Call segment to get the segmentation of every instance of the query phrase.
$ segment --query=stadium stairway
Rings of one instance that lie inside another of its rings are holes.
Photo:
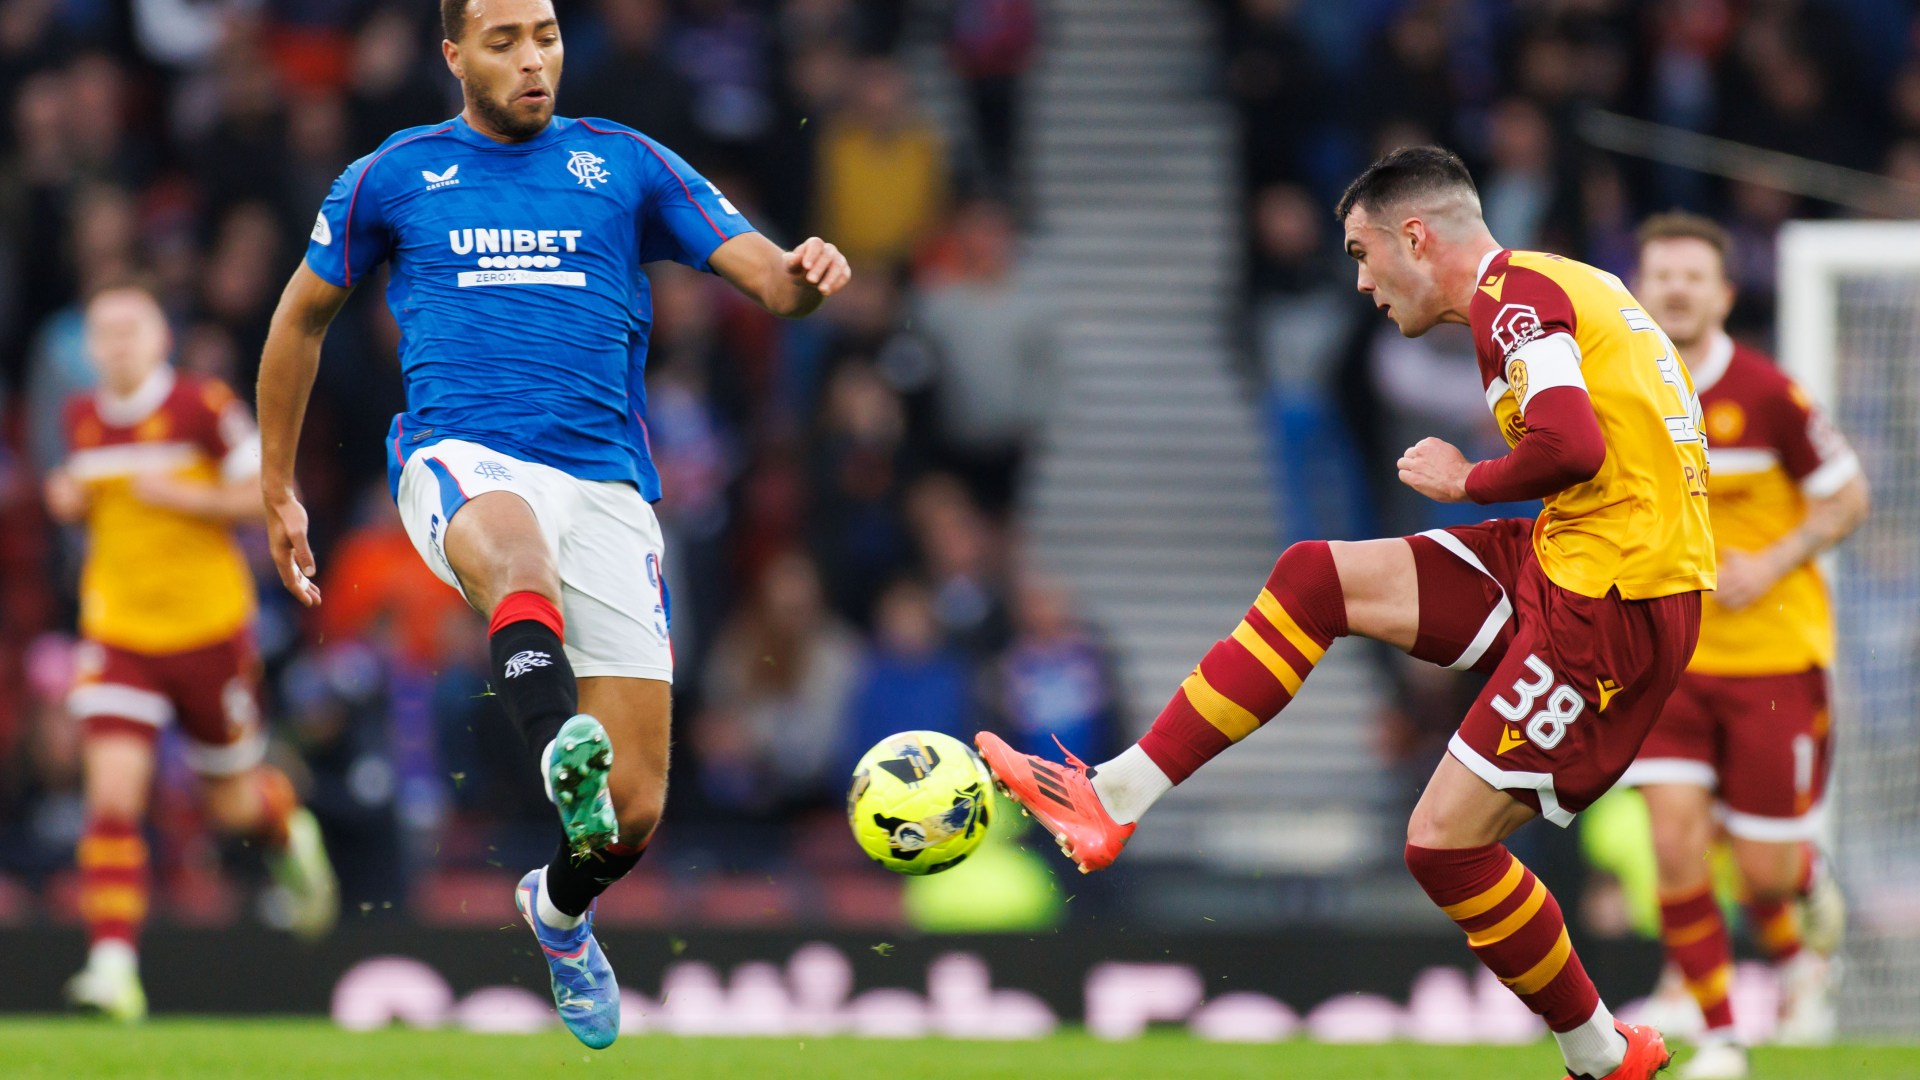
[[[1027,485],[1025,517],[1040,566],[1067,581],[1118,653],[1128,720],[1142,731],[1205,650],[1236,625],[1278,555],[1276,519],[1253,393],[1234,368],[1232,326],[1238,303],[1240,200],[1231,114],[1216,92],[1214,29],[1200,0],[1046,0],[1045,47],[1029,84],[1024,153],[1037,236],[1033,254],[1060,310],[1054,405]],[[1373,730],[1379,701],[1372,670],[1358,649],[1334,649],[1285,716],[1220,758],[1158,806],[1131,844],[1135,858],[1191,866],[1196,860],[1227,875],[1362,874],[1397,847]]]

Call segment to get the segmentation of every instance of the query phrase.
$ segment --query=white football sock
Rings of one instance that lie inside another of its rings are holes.
[[[1095,769],[1091,783],[1103,806],[1116,823],[1123,825],[1134,824],[1163,795],[1175,785],[1139,745],[1135,744]]]
[[[540,922],[551,929],[560,930],[570,930],[578,927],[584,920],[584,913],[580,915],[570,915],[557,908],[552,902],[548,891],[546,870],[543,868],[540,875],[540,886],[536,893],[536,913]]]
[[[92,970],[113,972],[132,971],[137,970],[137,952],[130,943],[117,939],[104,939],[91,945],[86,966]]]
[[[1563,1033],[1557,1032],[1553,1035],[1573,1076],[1604,1077],[1618,1068],[1624,1059],[1627,1048],[1626,1040],[1616,1028],[1614,1018],[1605,1004],[1600,1002],[1591,1018],[1579,1027]]]

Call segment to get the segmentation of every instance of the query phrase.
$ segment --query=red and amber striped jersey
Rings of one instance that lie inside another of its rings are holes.
[[[1616,275],[1553,254],[1504,250],[1493,254],[1482,268],[1469,313],[1488,404],[1510,447],[1526,434],[1523,411],[1532,394],[1553,385],[1578,385],[1587,392],[1607,449],[1603,465],[1592,479],[1547,497],[1534,529],[1533,545],[1547,578],[1568,591],[1597,599],[1615,590],[1625,599],[1643,599],[1714,588],[1715,558],[1707,504],[1707,445],[1700,431],[1700,405],[1678,352]]]
[[[250,412],[223,383],[163,368],[125,400],[98,393],[79,394],[68,403],[65,417],[69,448],[66,470],[88,491],[87,553],[80,584],[81,630],[87,639],[149,654],[164,654],[202,647],[235,635],[252,619],[256,607],[252,578],[228,526],[148,504],[135,495],[135,478],[157,474],[211,485],[247,469],[257,471],[257,438]]]
[[[1860,462],[1845,440],[1801,390],[1764,355],[1719,334],[1693,365],[1714,454],[1710,506],[1716,543],[1723,549],[1750,552],[1768,548],[1801,524],[1807,499],[1832,495],[1860,473]],[[1723,608],[1710,595],[1703,605],[1699,643],[1688,670],[1718,676],[1790,674],[1832,664],[1835,632],[1826,584],[1811,561],[1790,572],[1754,603],[1736,611]]]

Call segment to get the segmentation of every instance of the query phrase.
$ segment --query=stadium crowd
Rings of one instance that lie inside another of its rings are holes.
[[[677,760],[662,862],[737,870],[835,873],[859,862],[839,810],[847,767],[871,741],[897,728],[997,729],[1036,752],[1052,732],[1089,760],[1124,742],[1109,658],[1067,594],[1022,558],[1018,482],[1045,405],[1021,394],[1023,372],[1046,361],[1045,312],[1022,281],[1021,84],[1046,39],[1042,0],[593,0],[561,5],[569,49],[559,112],[622,120],[682,152],[778,241],[825,235],[853,260],[856,283],[812,321],[785,324],[760,314],[718,280],[666,265],[651,276],[658,322],[648,366],[653,450],[663,475],[676,660]],[[1248,206],[1247,351],[1272,412],[1289,533],[1329,537],[1412,531],[1435,523],[1386,466],[1414,432],[1491,445],[1466,333],[1402,341],[1357,299],[1326,208],[1337,185],[1382,147],[1436,139],[1457,146],[1477,169],[1494,233],[1509,246],[1555,249],[1625,272],[1638,217],[1671,204],[1710,211],[1735,232],[1742,329],[1771,325],[1771,237],[1785,219],[1834,211],[1763,186],[1638,164],[1584,146],[1574,118],[1591,105],[1920,182],[1920,25],[1898,0],[1554,0],[1306,4],[1291,0],[1219,0],[1221,89],[1240,114]],[[329,183],[390,131],[457,111],[432,8],[363,1],[0,0],[0,383],[7,434],[0,469],[0,919],[22,917],[67,879],[80,820],[76,727],[66,720],[79,537],[51,526],[40,505],[40,477],[60,457],[59,402],[90,384],[78,302],[106,283],[146,281],[172,317],[179,365],[251,390],[269,315]],[[306,615],[278,588],[257,529],[244,530],[258,577],[275,751],[325,825],[349,904],[434,913],[435,877],[520,865],[550,844],[551,814],[511,768],[517,738],[486,694],[484,625],[424,567],[401,530],[386,489],[382,434],[403,400],[394,324],[372,282],[333,325],[306,429],[300,478],[314,521],[325,606]],[[241,855],[216,849],[176,782],[156,793],[162,911],[218,911]],[[909,56],[944,60],[966,118],[950,129],[929,117]],[[925,12],[940,38],[929,51],[906,48]]]

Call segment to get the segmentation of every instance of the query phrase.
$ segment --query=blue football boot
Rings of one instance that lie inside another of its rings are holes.
[[[537,897],[545,871],[544,867],[527,872],[515,890],[515,905],[533,930],[551,971],[551,985],[558,1013],[569,1030],[587,1047],[600,1050],[614,1042],[618,1034],[620,1017],[619,989],[610,965],[592,933],[593,910],[590,906],[581,925],[567,931],[547,926],[538,915]]]

